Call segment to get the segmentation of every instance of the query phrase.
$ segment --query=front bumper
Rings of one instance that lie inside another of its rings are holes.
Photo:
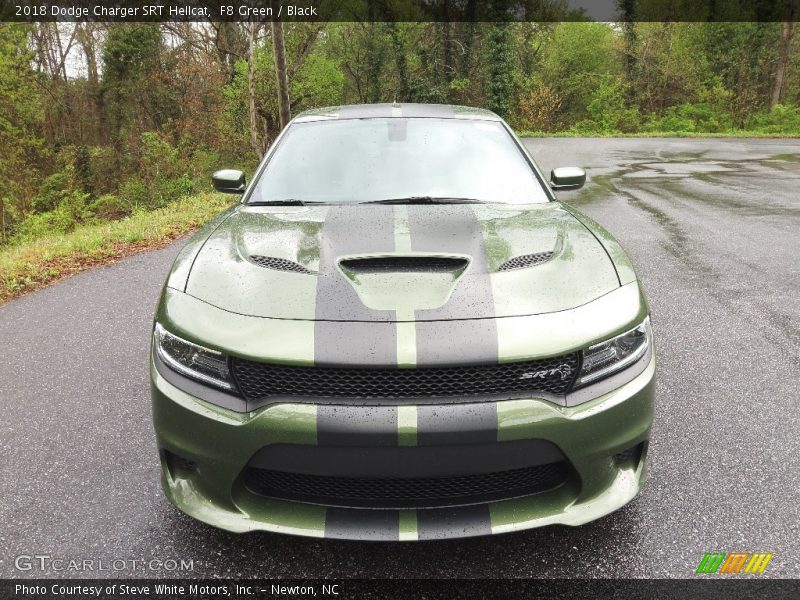
[[[440,539],[502,533],[553,524],[580,525],[615,511],[633,499],[645,482],[647,445],[653,413],[655,357],[649,355],[647,367],[632,380],[577,407],[564,407],[536,398],[495,402],[496,426],[491,435],[498,442],[517,440],[546,440],[555,444],[569,461],[572,473],[566,483],[552,490],[530,496],[451,508],[389,509],[333,508],[315,504],[266,498],[250,492],[243,483],[243,470],[259,451],[272,444],[317,445],[320,441],[317,404],[274,404],[248,413],[234,412],[197,399],[166,381],[151,361],[153,413],[162,462],[162,485],[168,499],[182,511],[201,521],[234,532],[261,530],[317,537],[386,540]],[[396,437],[398,446],[414,445],[417,438],[414,407],[402,407]],[[443,422],[451,421],[475,404],[450,404],[435,408]],[[168,453],[190,463],[191,469],[176,468],[174,463],[165,459]],[[360,423],[356,435],[371,436],[369,420]],[[353,410],[364,410],[369,407],[342,407],[345,417]],[[468,424],[457,432],[469,438],[471,432]],[[622,453],[637,447],[632,458]]]

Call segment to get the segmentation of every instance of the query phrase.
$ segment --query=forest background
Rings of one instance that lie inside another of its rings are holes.
[[[382,102],[435,102],[484,107],[501,114],[520,135],[615,136],[800,136],[800,47],[793,18],[784,22],[690,23],[499,22],[219,23],[0,23],[0,302],[62,275],[164,243],[191,230],[230,204],[231,199],[210,192],[210,172],[225,166],[251,171],[290,117],[305,109],[340,104]]]

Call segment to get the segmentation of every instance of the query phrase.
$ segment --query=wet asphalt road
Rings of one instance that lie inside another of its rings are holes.
[[[334,577],[573,577],[690,577],[705,550],[775,552],[766,576],[799,578],[800,416],[800,144],[797,140],[533,139],[525,142],[544,169],[573,163],[587,168],[591,181],[584,190],[560,196],[600,222],[621,240],[637,267],[652,305],[659,360],[657,414],[651,445],[649,482],[642,496],[621,511],[581,528],[553,527],[491,538],[412,544],[372,544],[304,539],[268,534],[233,535],[196,522],[175,510],[160,494],[158,461],[151,426],[146,363],[152,313],[164,275],[180,244],[79,275],[0,307],[0,454],[0,577],[41,576],[40,572],[16,570],[13,558],[21,554],[47,554],[54,558],[139,560],[179,558],[194,560],[193,576]],[[138,570],[116,574],[160,575]]]

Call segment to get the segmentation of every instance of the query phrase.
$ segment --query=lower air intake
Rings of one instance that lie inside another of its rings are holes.
[[[554,489],[566,481],[569,472],[566,461],[518,469],[481,474],[433,478],[356,478],[332,477],[254,468],[248,468],[245,474],[245,485],[251,492],[262,496],[293,501],[331,506],[361,508],[429,508],[482,503],[531,495]]]

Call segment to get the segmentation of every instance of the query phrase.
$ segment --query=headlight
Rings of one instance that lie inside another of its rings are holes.
[[[176,371],[186,376],[226,390],[236,390],[229,370],[227,357],[222,353],[203,347],[182,339],[166,331],[160,324],[156,323],[154,331],[154,342],[157,353],[163,362]]]
[[[652,343],[652,333],[649,316],[641,324],[631,330],[605,342],[591,346],[582,352],[582,367],[575,385],[580,386],[608,376],[630,366],[642,357]]]

